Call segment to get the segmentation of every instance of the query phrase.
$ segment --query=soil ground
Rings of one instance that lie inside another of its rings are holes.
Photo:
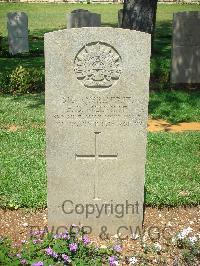
[[[144,232],[143,244],[151,246],[155,243],[159,243],[163,250],[159,253],[151,252],[143,256],[148,256],[149,265],[175,265],[174,263],[179,259],[181,250],[171,244],[171,240],[177,233],[186,228],[191,227],[193,236],[200,233],[200,206],[195,207],[164,208],[160,209],[147,207],[145,210],[144,219]],[[47,210],[35,211],[31,211],[27,209],[7,210],[0,209],[0,236],[5,236],[11,239],[16,243],[20,243],[22,240],[27,239],[30,235],[31,230],[41,230],[47,228]],[[200,122],[182,123],[174,125],[160,119],[158,120],[148,119],[148,131],[153,132],[157,132],[161,131],[170,132],[195,131],[200,131]],[[131,239],[120,240],[114,236],[111,240],[118,243],[119,241],[123,248],[124,255],[133,256],[138,256],[143,253],[144,255],[144,250],[142,247],[140,239],[135,240]],[[96,237],[91,237],[94,242],[103,245],[107,245],[111,241],[109,240],[104,241]],[[14,131],[22,129],[14,125],[13,125],[8,127],[8,131]],[[133,233],[131,228],[124,233],[130,234],[129,235]],[[192,265],[200,265],[196,263]]]
[[[162,252],[159,254],[154,254],[152,253],[148,254],[148,258],[150,258],[154,261],[152,265],[162,265],[161,260],[165,260],[167,264],[164,265],[173,265],[174,258],[181,252],[172,245],[169,245],[169,242],[176,233],[179,232],[185,228],[191,227],[193,229],[192,234],[195,235],[199,233],[200,225],[200,206],[195,207],[164,208],[162,209],[147,207],[145,208],[144,221],[144,242],[150,246],[151,245],[156,242],[162,246]],[[29,237],[31,230],[43,230],[47,225],[47,209],[39,211],[27,211],[27,209],[9,210],[4,210],[0,209],[0,235],[10,237],[16,244]],[[120,240],[115,237],[110,238],[115,242],[122,244],[124,255],[134,256],[141,253],[142,251],[141,243],[139,239],[135,240],[131,239]],[[93,241],[101,245],[106,245],[109,241],[103,241],[98,238],[91,237]],[[124,232],[132,235],[131,229]]]
[[[161,131],[174,132],[192,131],[200,131],[200,122],[187,122],[175,124],[171,124],[165,121],[165,120],[160,119],[156,120],[150,119],[148,121],[148,131],[153,132]]]
[[[193,131],[200,131],[200,122],[187,122],[175,124],[171,124],[168,122],[164,120],[160,119],[149,119],[148,122],[148,131],[153,132],[158,132],[162,131],[169,132],[174,132]],[[14,132],[18,130],[23,130],[23,127],[18,126],[13,124],[9,125],[8,125],[5,127],[7,131],[12,132]],[[44,127],[46,126],[39,126],[33,125],[33,128]]]

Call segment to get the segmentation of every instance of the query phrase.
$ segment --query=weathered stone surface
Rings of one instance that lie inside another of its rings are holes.
[[[92,227],[92,233],[99,234],[102,230],[102,226],[106,226],[107,230],[111,234],[119,233],[126,234],[131,234],[130,225],[132,230],[142,225],[143,215],[144,187],[146,147],[146,130],[148,107],[148,91],[150,55],[150,35],[145,33],[121,29],[105,28],[84,28],[59,31],[45,34],[46,88],[46,112],[47,146],[48,203],[48,222],[50,227],[63,226],[67,224],[82,224]],[[102,209],[100,216],[98,209]]]
[[[101,25],[101,15],[96,13],[91,13],[90,11],[82,9],[78,9],[73,11],[69,14],[67,14],[67,28],[72,28],[89,27],[100,27]]]
[[[7,21],[8,35],[9,49],[9,53],[13,55],[20,53],[28,52],[29,51],[28,34],[28,16],[23,12],[12,12],[7,14]]]
[[[171,81],[173,83],[200,83],[200,35],[199,31],[200,25],[200,12],[196,11],[189,12],[182,12],[174,14],[173,23],[173,35],[172,58]]]

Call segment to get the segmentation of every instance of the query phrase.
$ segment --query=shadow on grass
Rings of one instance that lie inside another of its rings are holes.
[[[63,29],[65,28],[65,24],[57,28],[41,29],[35,30],[29,33],[30,53],[22,55],[17,55],[13,56],[9,55],[8,48],[8,40],[4,37],[2,42],[3,46],[3,51],[0,57],[0,67],[2,72],[7,71],[14,68],[19,64],[21,64],[26,67],[32,66],[36,68],[40,66],[44,67],[44,35],[45,33]],[[159,22],[156,24],[156,28],[154,44],[154,52],[152,58],[154,62],[153,65],[153,75],[156,73],[160,73],[160,70],[163,70],[161,64],[162,66],[162,61],[166,59],[170,59],[171,55],[171,46],[170,48],[171,40],[171,21],[165,21],[163,22]],[[117,22],[115,23],[102,23],[102,27],[117,27]]]
[[[172,34],[172,24],[170,20],[165,20],[167,21],[160,21],[156,23],[156,25],[154,43],[153,51],[151,59],[151,69],[150,88],[154,90],[164,89],[168,91],[171,87],[170,80],[171,56],[171,52]]]
[[[149,113],[152,117],[153,118],[159,118],[168,120],[170,122],[175,123],[189,121],[200,121],[200,114],[199,110],[200,98],[200,91],[164,91],[162,92],[154,92],[150,93],[149,109]]]
[[[44,93],[40,93],[39,95],[35,94],[36,95],[38,95],[34,98],[34,102],[33,103],[28,105],[28,108],[37,108],[41,106],[44,106],[45,104],[45,97]]]
[[[154,49],[153,56],[160,56],[168,58],[172,57],[171,56],[171,52],[172,34],[172,25],[171,21],[167,20],[168,21],[157,22],[156,25],[155,34],[154,45]]]
[[[13,56],[9,54],[8,45],[8,40],[5,36],[2,41],[2,50],[0,53],[0,72],[4,73],[9,72],[16,68],[19,65],[30,68],[31,67],[40,68],[38,67],[44,68],[44,34],[48,32],[51,32],[56,30],[61,29],[60,27],[58,28],[50,29],[34,30],[36,31],[30,33],[29,36],[29,46],[30,50],[29,53],[22,54],[18,54]]]
[[[117,28],[118,26],[118,24],[116,23],[102,23],[101,26],[104,27],[110,27]]]
[[[158,21],[156,24],[155,34],[154,45],[153,53],[151,59],[151,68],[150,89],[155,90],[171,90],[172,86],[170,83],[171,54],[172,32],[172,20],[165,20],[163,21]],[[38,29],[30,33],[29,37],[30,49],[30,53],[24,55],[20,55],[10,56],[8,52],[8,46],[6,37],[3,40],[3,51],[0,57],[0,68],[2,73],[12,71],[16,66],[21,65],[25,67],[29,67],[40,68],[44,69],[44,35],[45,33],[63,29],[67,26],[62,25],[57,28]],[[117,27],[117,23],[102,23],[102,27]],[[182,88],[187,88],[187,86],[183,85]]]
[[[15,94],[17,95],[3,94],[2,97],[5,98],[11,98],[12,100],[13,101],[20,104],[21,103],[27,102],[26,107],[31,109],[36,108],[36,109],[40,107],[45,105],[45,96],[44,92],[40,92],[42,93],[37,93],[31,94],[33,93],[27,94]]]

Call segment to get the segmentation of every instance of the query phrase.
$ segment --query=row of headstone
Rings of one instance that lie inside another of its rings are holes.
[[[138,233],[142,226],[143,218],[144,188],[147,133],[146,129],[148,114],[148,92],[150,70],[151,36],[147,33],[131,30],[95,27],[96,28],[69,29],[45,34],[46,103],[47,156],[48,194],[48,223],[51,230],[65,229],[68,224],[82,224],[86,227],[88,232],[102,236],[114,235],[123,236]],[[191,70],[185,78],[186,73],[182,72],[183,77],[188,82],[188,77],[192,72],[195,64],[199,65],[199,39],[198,24],[192,24],[199,22],[199,12],[181,14],[174,17],[174,35],[173,44],[175,48],[174,68],[179,71],[181,62],[188,63]],[[174,81],[179,81],[178,72],[174,77]],[[196,37],[190,30],[196,32]],[[186,31],[188,35],[183,40]]]
[[[183,12],[174,14],[173,23],[173,36],[172,55],[171,78],[171,83],[200,83],[200,68],[199,64],[200,58],[200,54],[199,50],[200,44],[200,36],[199,32],[200,20],[200,12],[196,11],[189,12]],[[28,16],[23,12],[15,12],[13,13],[8,13],[8,32],[9,52],[13,55],[20,53],[29,52],[28,31]],[[99,14],[93,13],[87,10],[80,9],[73,11],[67,15],[67,28],[92,27],[101,27],[101,15]],[[118,27],[122,26],[123,9],[120,9],[118,13]]]
[[[93,13],[87,10],[81,9],[80,9],[72,11],[70,14],[67,15],[67,28],[72,28],[89,27],[100,27],[101,25],[101,15],[96,13]]]
[[[17,54],[29,52],[28,29],[28,16],[23,12],[12,12],[7,14],[7,23],[8,33],[9,53],[13,55]],[[101,25],[101,15],[99,14],[93,13],[88,11],[88,10],[79,9],[73,11],[69,14],[67,14],[67,28],[91,27],[100,27]]]
[[[188,84],[200,83],[200,30],[199,32],[200,24],[200,12],[196,11],[191,11],[187,12],[183,12],[175,13],[173,17],[173,23],[172,46],[172,52],[171,75],[171,82],[175,84],[185,83]],[[122,27],[123,9],[118,10],[118,27]]]

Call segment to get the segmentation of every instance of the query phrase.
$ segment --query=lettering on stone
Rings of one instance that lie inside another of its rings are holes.
[[[61,107],[63,106],[58,113],[54,114],[55,124],[64,124],[68,123],[68,126],[73,127],[98,126],[105,127],[112,127],[116,126],[123,127],[129,127],[134,125],[143,126],[143,122],[141,118],[144,111],[143,104],[145,97],[139,101],[134,98],[134,96],[125,95],[123,96],[102,96],[80,97],[61,97],[59,101]],[[133,112],[133,107],[135,111]]]

